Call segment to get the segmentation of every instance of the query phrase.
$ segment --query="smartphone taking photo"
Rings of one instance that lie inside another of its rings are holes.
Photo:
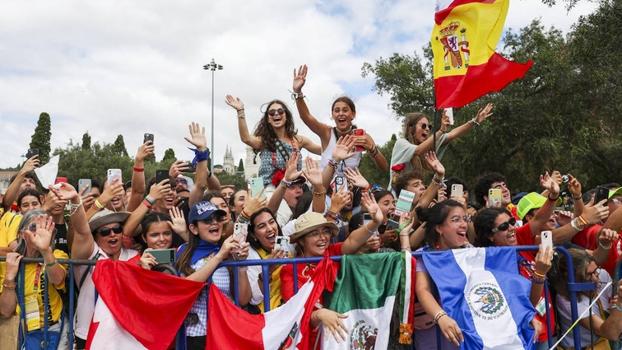
[[[148,251],[155,259],[158,263],[159,264],[171,264],[174,262],[175,254],[175,249],[153,249]]]
[[[121,169],[108,169],[107,172],[107,180],[108,184],[112,184],[114,180],[118,179],[120,183],[121,182],[122,184],[122,173]]]

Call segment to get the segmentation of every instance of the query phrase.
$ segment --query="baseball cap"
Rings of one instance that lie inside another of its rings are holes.
[[[525,217],[530,210],[537,209],[543,206],[546,202],[547,198],[535,192],[531,192],[522,197],[518,203],[517,208],[518,206],[517,213],[521,220]]]
[[[225,216],[226,214],[225,210],[218,209],[215,205],[208,201],[202,201],[191,207],[188,218],[189,219],[189,223],[193,223],[199,221],[205,220],[209,218],[213,215]]]

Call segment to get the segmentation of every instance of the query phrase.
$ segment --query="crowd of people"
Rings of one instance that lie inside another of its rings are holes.
[[[225,102],[236,111],[240,140],[259,154],[261,191],[224,184],[209,170],[210,154],[204,128],[192,122],[186,139],[194,149],[194,184],[188,180],[189,163],[178,161],[172,164],[165,179],[145,179],[144,160],[155,153],[152,140],[141,145],[135,155],[131,180],[125,184],[119,179],[92,173],[91,185],[83,190],[65,181],[42,189],[33,171],[41,165],[36,154],[25,161],[3,196],[0,223],[0,254],[7,258],[0,266],[0,330],[3,348],[15,348],[21,333],[25,349],[84,349],[95,306],[94,265],[74,265],[77,302],[74,317],[74,344],[68,344],[68,267],[57,259],[124,260],[148,269],[202,282],[210,281],[233,299],[233,274],[237,272],[237,303],[250,313],[260,314],[289,300],[314,272],[315,264],[274,264],[269,267],[269,306],[264,305],[265,286],[260,265],[231,269],[219,266],[224,260],[267,259],[352,254],[372,254],[394,251],[426,251],[540,244],[542,232],[552,235],[553,243],[569,247],[575,271],[567,271],[565,257],[542,244],[537,252],[524,251],[518,254],[517,273],[532,282],[529,298],[537,312],[532,322],[538,349],[548,349],[548,339],[559,337],[573,324],[567,278],[572,273],[578,282],[596,282],[596,290],[578,293],[578,314],[588,309],[593,298],[615,277],[622,252],[618,235],[622,227],[622,187],[614,182],[585,191],[579,179],[556,170],[541,171],[539,192],[513,194],[504,176],[493,169],[483,169],[480,177],[469,182],[447,175],[441,158],[448,143],[458,137],[466,137],[483,123],[492,122],[493,105],[488,104],[466,123],[454,128],[443,114],[440,129],[434,132],[430,117],[418,112],[405,115],[401,138],[397,141],[388,162],[369,133],[356,124],[356,104],[346,96],[335,99],[329,108],[334,125],[323,124],[309,111],[303,91],[308,72],[306,65],[294,70],[292,95],[299,117],[317,137],[298,135],[295,115],[284,100],[270,99],[252,134],[247,125],[243,100],[227,94]],[[445,311],[422,259],[417,259],[414,349],[455,349],[463,340],[461,328]],[[622,287],[613,284],[580,322],[581,348],[617,340],[622,333]],[[205,349],[208,288],[204,288],[184,321],[187,349]],[[311,318],[313,326],[324,326],[323,336],[346,337],[341,314],[318,305]],[[368,182],[358,168],[364,153],[374,160],[377,170],[390,178],[388,189]],[[396,202],[409,193],[411,210],[396,209]],[[320,161],[300,156],[301,148],[321,157]],[[163,263],[162,253],[174,248],[174,258]],[[19,263],[24,258],[42,258],[41,263]],[[575,346],[570,336],[560,343],[567,348]],[[543,288],[548,278],[551,290]]]

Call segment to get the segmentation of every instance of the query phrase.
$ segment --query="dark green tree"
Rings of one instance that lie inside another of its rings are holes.
[[[244,178],[243,174],[238,174],[232,175],[228,174],[225,172],[221,172],[220,174],[216,174],[216,176],[219,180],[222,186],[223,185],[233,185],[238,189],[247,188],[247,184],[245,179]]]
[[[37,125],[31,138],[31,141],[29,145],[29,149],[37,149],[39,152],[39,158],[42,164],[46,164],[50,157],[51,145],[51,120],[49,114],[45,112],[42,112],[39,117]]]
[[[91,136],[87,133],[89,132],[85,132],[82,137],[82,142],[81,146],[83,150],[89,150],[91,147]]]
[[[372,184],[378,184],[386,188],[387,184],[388,186],[389,177],[388,173],[379,171],[373,159],[366,153],[363,157],[359,166],[360,173]],[[379,147],[380,152],[384,155],[387,160],[390,160],[393,147],[397,139],[396,135],[394,133],[388,142],[383,145]]]
[[[244,166],[242,158],[241,160],[240,158],[239,163],[237,169],[238,172],[242,172],[243,174],[244,170]]]
[[[118,135],[114,142],[112,146],[112,151],[116,153],[117,154],[122,155],[127,157],[128,155],[125,145],[123,135]]]
[[[166,148],[162,161],[162,163],[171,163],[177,160],[175,154],[174,150],[172,148],[168,148],[167,150]]]

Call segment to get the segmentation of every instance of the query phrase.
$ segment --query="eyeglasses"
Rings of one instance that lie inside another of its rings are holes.
[[[280,108],[279,109],[275,109],[271,110],[268,111],[269,116],[273,116],[280,115],[286,114],[285,113],[284,109]]]
[[[308,234],[309,237],[317,237],[321,235],[330,237],[331,235],[332,237],[332,233],[330,229],[326,227],[323,227],[323,228],[316,230],[315,231]]]
[[[103,237],[105,237],[111,234],[111,233],[120,234],[123,232],[123,228],[120,226],[114,226],[116,227],[108,228],[103,228],[96,231],[96,233],[100,234]]]
[[[507,221],[492,229],[492,232],[495,233],[502,231],[505,231],[509,229],[510,225],[513,226],[516,224],[516,219],[512,217]]]
[[[469,215],[465,215],[463,216],[455,216],[450,219],[451,222],[454,223],[458,223],[462,221],[468,223],[471,221],[471,217]]]
[[[205,224],[210,225],[210,224],[223,222],[225,218],[223,217],[216,216],[212,216],[208,218],[203,220],[199,220],[199,221],[204,223]]]
[[[601,269],[597,268],[592,271],[593,272],[587,272],[586,270],[586,275],[589,276],[593,276],[598,278],[599,276],[599,270]]]

